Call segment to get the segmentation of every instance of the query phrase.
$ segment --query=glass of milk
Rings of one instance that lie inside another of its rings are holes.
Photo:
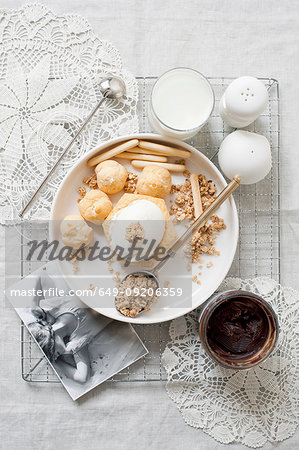
[[[163,74],[155,83],[152,90],[149,104],[148,115],[149,121],[153,129],[158,133],[163,135],[180,139],[185,139],[194,136],[207,121],[213,111],[215,99],[213,90],[207,78],[197,71],[193,69],[181,67],[172,69]]]

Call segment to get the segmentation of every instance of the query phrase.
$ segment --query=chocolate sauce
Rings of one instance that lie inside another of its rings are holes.
[[[219,305],[212,314],[207,323],[207,339],[211,349],[220,356],[233,358],[246,358],[255,353],[262,347],[266,340],[269,332],[269,324],[267,316],[265,312],[259,304],[250,298],[242,297],[236,297],[223,302]]]

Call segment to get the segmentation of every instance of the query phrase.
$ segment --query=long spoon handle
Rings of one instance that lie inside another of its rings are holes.
[[[170,258],[174,256],[181,247],[192,237],[192,233],[202,227],[206,222],[215,212],[220,206],[232,193],[240,184],[240,178],[236,176],[221,192],[210,206],[197,218],[183,234],[180,238],[177,239],[174,243],[168,250],[164,258],[153,268],[152,272],[155,274],[168,262]]]

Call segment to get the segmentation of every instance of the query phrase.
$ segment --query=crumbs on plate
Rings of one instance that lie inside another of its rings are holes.
[[[215,255],[220,255],[219,251],[216,250],[215,245],[218,234],[221,230],[226,228],[224,220],[213,214],[208,222],[192,235],[191,245],[187,246],[186,256],[191,258],[192,263],[201,262],[200,258],[202,254]],[[186,219],[190,221],[194,219],[194,211],[193,198],[190,177],[190,172],[186,170],[184,174],[186,178],[184,183],[175,185],[172,185],[171,193],[176,194],[175,199],[170,208],[170,214],[174,216],[175,222],[180,222]],[[211,180],[207,180],[205,176],[199,173],[198,178],[203,211],[204,211],[213,203],[216,198],[216,188],[214,182]]]
[[[135,193],[136,191],[136,187],[138,179],[138,175],[133,172],[129,172],[128,175],[124,188],[124,192],[127,193]]]

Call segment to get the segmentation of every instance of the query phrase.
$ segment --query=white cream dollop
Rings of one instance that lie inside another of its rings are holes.
[[[109,235],[110,245],[113,251],[118,246],[123,248],[123,256],[130,254],[129,250],[132,246],[132,242],[127,239],[128,235],[128,228],[134,228],[134,226],[142,229],[142,238],[138,240],[137,246],[143,250],[137,256],[137,252],[129,256],[132,261],[136,261],[136,256],[141,257],[147,257],[153,253],[162,240],[165,230],[165,217],[160,208],[152,202],[144,199],[134,201],[126,207],[117,212],[111,220],[109,231]]]

